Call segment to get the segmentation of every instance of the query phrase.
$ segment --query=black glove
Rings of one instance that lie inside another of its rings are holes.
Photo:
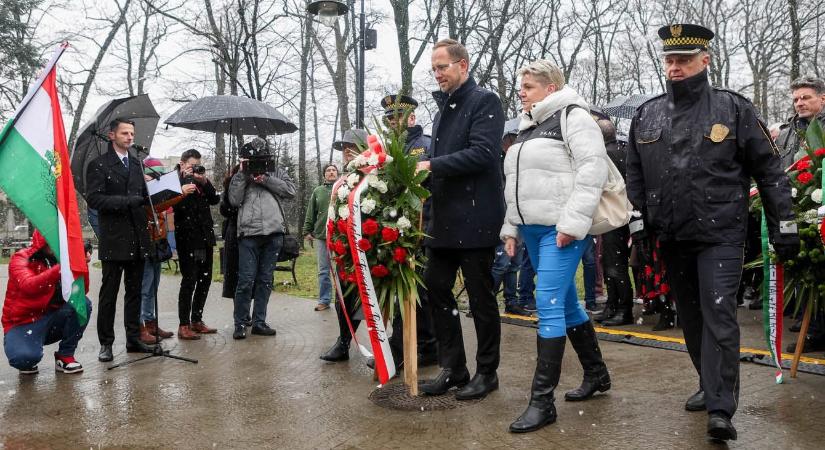
[[[795,239],[791,239],[783,235],[783,243],[773,243],[774,250],[780,262],[785,262],[793,259],[797,257],[800,251],[800,245],[798,237],[799,236],[793,235]]]
[[[130,197],[129,198],[129,206],[132,207],[139,207],[144,205],[145,201],[143,197],[141,196],[132,196]]]

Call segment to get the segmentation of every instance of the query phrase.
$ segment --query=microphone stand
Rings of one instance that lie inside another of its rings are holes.
[[[130,360],[110,366],[108,370],[126,366],[144,360],[155,357],[164,357],[188,362],[197,364],[198,360],[170,354],[170,350],[164,350],[161,344],[161,340],[159,334],[159,326],[155,326],[154,331],[155,343],[150,354],[136,359]],[[150,193],[148,196],[149,205],[152,212],[152,221],[156,229],[160,229],[157,213],[155,209]],[[156,291],[154,294],[154,306],[156,321],[159,321],[158,296]],[[140,164],[141,170],[141,174],[145,173],[145,168],[142,160],[136,157]],[[144,177],[144,182],[148,193],[148,184]],[[137,151],[141,150],[136,148]]]

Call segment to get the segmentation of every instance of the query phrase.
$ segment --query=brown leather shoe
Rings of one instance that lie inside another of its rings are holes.
[[[149,321],[145,322],[146,326],[150,329],[150,334],[154,335],[157,328],[157,334],[161,337],[159,338],[165,339],[173,337],[174,333],[164,330],[159,328],[157,320],[152,320],[154,321]]]
[[[150,345],[155,345],[158,341],[156,337],[153,334],[150,327],[146,325],[141,325],[140,332],[139,340],[145,344]]]
[[[190,326],[191,330],[198,333],[205,334],[212,334],[217,332],[217,329],[208,327],[202,320],[198,322],[193,322]]]
[[[193,331],[190,325],[180,325],[178,331],[178,339],[187,340],[197,340],[201,339],[201,336]]]

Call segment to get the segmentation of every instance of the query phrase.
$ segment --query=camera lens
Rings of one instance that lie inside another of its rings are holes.
[[[197,165],[193,167],[193,173],[201,175],[201,174],[205,174],[206,170],[205,166]]]

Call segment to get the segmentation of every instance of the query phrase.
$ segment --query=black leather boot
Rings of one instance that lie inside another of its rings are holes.
[[[334,345],[324,354],[320,356],[320,359],[327,361],[334,362],[345,361],[349,359],[350,338],[339,337]]]
[[[619,308],[612,317],[605,320],[601,322],[601,325],[606,326],[616,326],[629,325],[634,323],[633,316],[632,303],[630,307],[624,306]]]
[[[419,389],[422,393],[430,395],[444,395],[451,387],[463,387],[470,379],[470,375],[465,366],[457,369],[443,369],[435,379],[420,385]]]
[[[567,336],[576,352],[584,372],[583,382],[580,387],[565,394],[565,401],[580,401],[588,399],[596,392],[604,392],[610,389],[611,382],[608,370],[603,360],[592,322],[588,321],[578,326],[567,328]]]
[[[527,408],[509,428],[510,432],[517,433],[524,433],[534,431],[544,426],[555,422],[557,416],[554,401],[554,391],[559,382],[561,367],[566,341],[566,337],[561,337],[545,339],[537,336],[537,364],[532,384],[530,401]]]

